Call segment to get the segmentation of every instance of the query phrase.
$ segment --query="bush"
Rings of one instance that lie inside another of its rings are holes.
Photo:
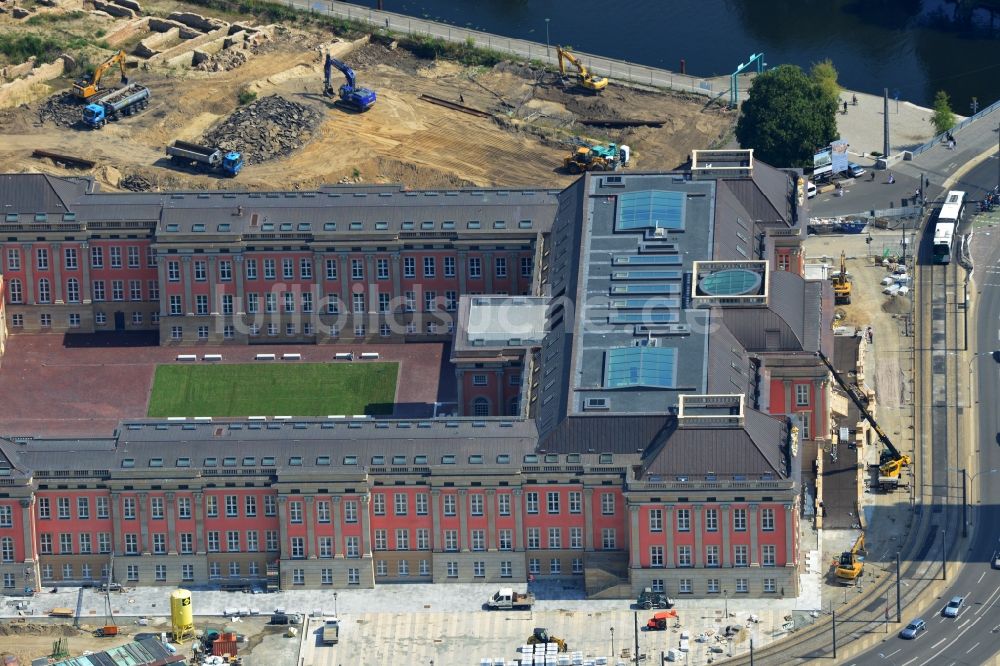
[[[60,14],[50,13],[37,14],[29,18],[25,23],[32,26],[54,23],[62,21],[75,20],[83,18],[87,14],[79,10],[75,10],[70,12]]]
[[[470,37],[462,44],[452,43],[436,37],[418,36],[404,39],[401,43],[419,58],[430,59],[443,58],[457,61],[467,66],[476,66],[491,67],[511,58],[504,53],[490,49],[476,47],[474,40]]]
[[[0,34],[0,52],[12,62],[17,63],[28,60],[32,56],[41,61],[48,62],[57,57],[64,50],[64,45],[52,38],[33,34],[9,34]]]
[[[249,104],[253,102],[257,99],[257,93],[246,89],[244,89],[239,92],[238,97],[238,102],[240,106]]]

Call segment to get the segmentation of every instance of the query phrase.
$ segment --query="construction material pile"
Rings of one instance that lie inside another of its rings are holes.
[[[119,182],[119,187],[126,190],[137,192],[151,191],[154,187],[154,183],[147,177],[137,174],[131,174],[123,176]]]
[[[70,91],[65,91],[48,98],[38,110],[40,123],[50,122],[62,127],[71,127],[80,122],[84,104]]]
[[[199,62],[195,65],[195,69],[202,71],[213,72],[227,71],[238,68],[244,64],[250,59],[247,50],[239,48],[231,48],[216,53]]]
[[[205,145],[214,145],[226,150],[240,151],[247,162],[253,164],[286,156],[304,145],[312,138],[312,133],[322,118],[320,113],[304,105],[289,101],[275,94],[255,101],[231,114],[224,122],[205,134],[201,142]]]

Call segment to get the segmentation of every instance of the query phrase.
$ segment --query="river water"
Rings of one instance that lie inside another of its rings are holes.
[[[579,50],[680,72],[683,58],[687,73],[705,77],[730,74],[753,53],[763,52],[768,66],[790,63],[805,67],[829,57],[839,72],[839,82],[846,88],[880,95],[886,87],[891,95],[929,107],[937,90],[948,92],[954,112],[970,116],[972,99],[977,96],[980,109],[1000,98],[1000,0],[979,0],[983,7],[961,0],[826,0],[564,0],[383,0],[384,10],[542,43],[546,41],[546,17],[550,43],[571,46]],[[377,0],[355,0],[352,4],[374,8]]]

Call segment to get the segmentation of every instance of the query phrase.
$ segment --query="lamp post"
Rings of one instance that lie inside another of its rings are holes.
[[[727,621],[729,616],[728,609],[728,590],[724,590],[723,592],[725,601],[725,617]]]
[[[615,653],[614,634],[614,626],[610,627],[611,641],[611,655],[613,659]]]
[[[337,601],[338,594],[335,591],[333,595],[334,599],[334,615],[338,617],[339,617]]]
[[[549,59],[550,55],[549,28],[550,18],[545,18],[546,32],[546,58]]]

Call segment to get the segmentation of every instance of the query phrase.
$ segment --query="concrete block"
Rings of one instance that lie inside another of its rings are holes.
[[[34,69],[36,57],[32,56],[25,62],[15,65],[9,65],[0,69],[0,79],[11,80],[21,77],[31,72]]]
[[[111,0],[116,4],[128,8],[132,10],[137,14],[141,14],[142,10],[140,4],[134,0]]]
[[[132,9],[101,0],[91,0],[96,10],[102,11],[113,16],[128,18],[130,19],[135,18],[135,13]]]
[[[32,14],[29,10],[19,7],[12,7],[12,14],[13,18],[17,19],[21,19],[29,16]]]
[[[173,12],[166,18],[179,22],[203,32],[211,31],[227,25],[226,23],[217,19],[206,17],[190,12]]]

